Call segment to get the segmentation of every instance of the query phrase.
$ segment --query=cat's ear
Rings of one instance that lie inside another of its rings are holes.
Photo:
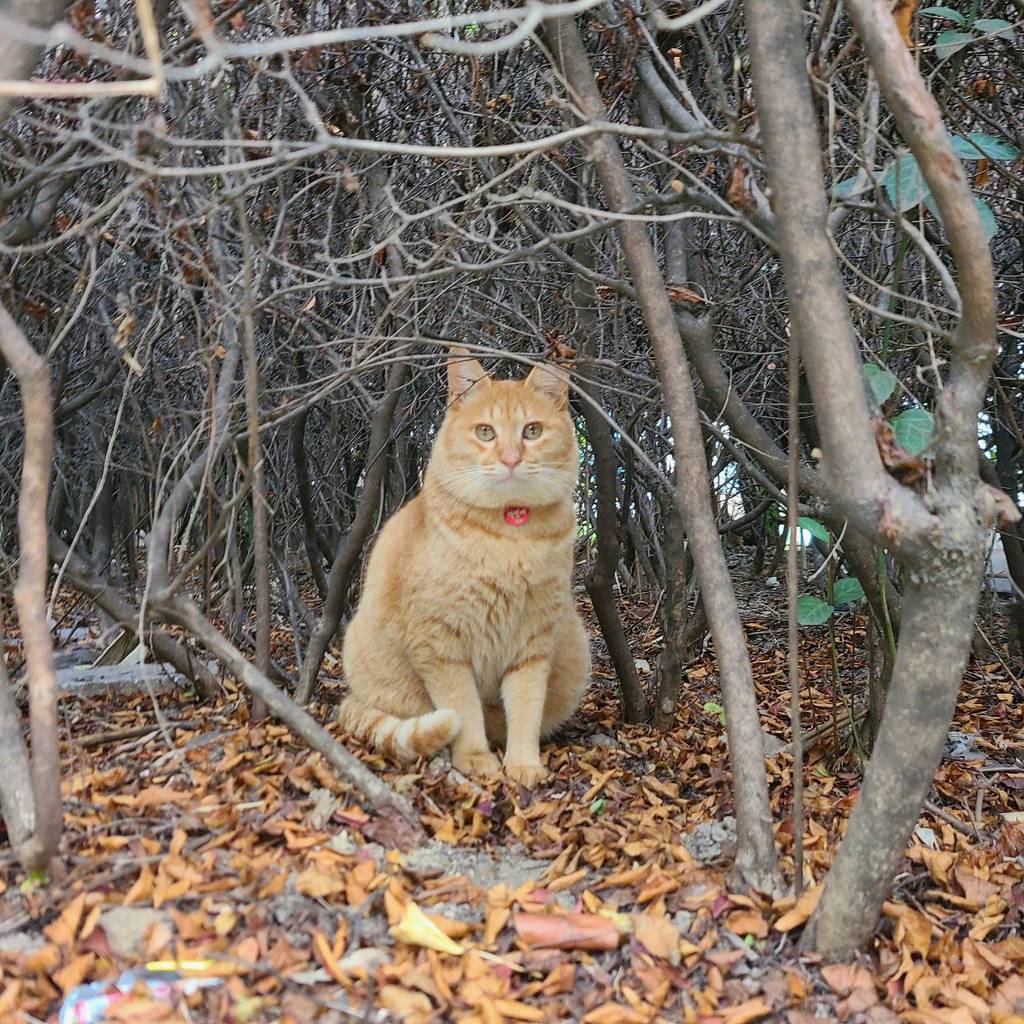
[[[470,357],[468,351],[460,346],[453,346],[450,351],[447,367],[449,402],[453,405],[475,385],[482,380],[489,380],[489,376],[482,366],[477,360]]]
[[[536,365],[525,380],[526,384],[545,396],[559,409],[564,409],[568,403],[568,395],[569,377],[567,372],[561,367],[552,364]]]

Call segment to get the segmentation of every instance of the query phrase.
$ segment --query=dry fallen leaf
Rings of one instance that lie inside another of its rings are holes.
[[[617,948],[622,938],[620,931],[612,920],[603,915],[584,913],[550,914],[521,913],[513,915],[513,923],[518,937],[526,945],[537,948],[581,949],[592,950],[609,950]]]
[[[304,895],[315,898],[319,898],[344,891],[345,885],[344,881],[336,875],[332,875],[312,867],[301,873],[296,879],[295,884],[296,890]]]
[[[725,924],[728,929],[738,935],[743,936],[750,934],[757,938],[763,938],[767,936],[769,929],[768,925],[762,914],[756,910],[741,909],[730,913],[725,920]]]
[[[720,1014],[724,1024],[747,1024],[761,1019],[773,1013],[772,1009],[763,998],[757,997],[737,1005],[721,1009]]]
[[[896,23],[903,41],[908,48],[913,48],[912,31],[914,16],[921,0],[897,0],[892,10],[892,17]]]
[[[667,961],[674,966],[678,966],[681,960],[680,939],[678,931],[671,921],[665,917],[653,914],[633,914],[630,918],[632,924],[634,937],[652,955]]]
[[[395,985],[386,985],[380,990],[379,999],[382,1006],[402,1021],[416,1022],[429,1020],[433,1010],[430,1000],[424,993]]]
[[[406,905],[401,921],[389,928],[389,934],[399,941],[453,955],[462,955],[465,951],[461,945],[450,938],[431,920],[424,913],[416,903],[409,901]]]
[[[778,919],[773,926],[776,931],[787,932],[806,923],[818,905],[823,887],[822,883],[804,891],[794,907]]]

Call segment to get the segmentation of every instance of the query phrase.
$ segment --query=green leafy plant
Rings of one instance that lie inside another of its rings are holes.
[[[703,706],[703,710],[705,713],[718,715],[720,722],[723,726],[726,724],[725,709],[718,703],[711,701],[706,701]]]
[[[865,597],[861,582],[853,577],[845,577],[836,581],[834,589],[834,603],[830,603],[815,595],[802,595],[798,598],[797,611],[798,622],[802,625],[821,625],[826,623],[841,605],[854,604]]]
[[[934,420],[932,414],[922,407],[915,407],[905,410],[894,417],[891,423],[896,441],[905,451],[912,455],[918,455],[930,444],[934,434]],[[898,382],[896,376],[886,369],[869,362],[863,368],[876,402],[880,406],[885,403],[894,391]]]
[[[925,8],[920,11],[920,15],[950,21],[957,25],[958,29],[944,30],[937,35],[935,47],[937,56],[942,60],[948,59],[960,50],[981,38],[988,37],[1000,38],[1012,42],[1016,39],[1012,24],[1004,19],[976,18],[971,15],[966,15],[950,7],[940,5]]]
[[[892,424],[897,443],[911,455],[919,455],[929,444],[934,434],[934,419],[929,411],[920,407],[914,407],[906,410],[893,419]]]
[[[876,403],[880,406],[891,396],[897,385],[898,381],[897,377],[890,371],[873,363],[866,363],[863,368]]]
[[[901,154],[885,168],[882,179],[882,185],[890,201],[899,212],[906,212],[923,203],[942,224],[941,215],[930,189],[913,155],[906,152]],[[973,132],[965,136],[955,135],[951,140],[955,152],[963,161],[974,161],[982,159],[1005,161],[1015,160],[1020,154],[1019,150],[1009,142],[981,132]],[[993,237],[999,231],[992,209],[979,197],[975,196],[974,200],[987,238]]]
[[[798,621],[801,625],[821,625],[828,621],[834,611],[834,606],[815,595],[799,595],[797,607]]]
[[[799,527],[825,543],[829,543],[830,539],[830,534],[827,528],[821,522],[809,517],[803,516],[798,519]]]

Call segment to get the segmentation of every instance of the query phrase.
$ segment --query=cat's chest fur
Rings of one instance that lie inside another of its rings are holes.
[[[571,581],[572,535],[555,539],[453,535],[437,539],[432,556],[436,569],[446,568],[443,606],[434,609],[453,627],[452,645],[472,665],[484,699],[495,699],[504,670],[518,658],[526,646],[545,642],[544,636],[567,603],[571,603]]]

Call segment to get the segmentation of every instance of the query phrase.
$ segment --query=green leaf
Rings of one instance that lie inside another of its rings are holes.
[[[834,588],[834,602],[837,607],[844,604],[854,603],[865,597],[863,588],[859,580],[855,577],[845,577],[836,581]]]
[[[950,57],[967,45],[975,41],[976,37],[967,33],[950,30],[939,33],[935,44],[936,53],[940,60],[944,60]]]
[[[925,180],[915,159],[910,153],[904,153],[889,165],[883,177],[883,186],[890,201],[897,210],[902,213],[916,206],[930,194],[930,188]]]
[[[981,221],[982,227],[988,241],[998,233],[999,228],[993,212],[986,202],[978,196],[972,196],[973,200]],[[924,203],[940,223],[944,225],[940,210],[932,195],[925,197]]]
[[[590,804],[590,812],[592,816],[598,816],[604,811],[607,805],[605,798],[597,798]]]
[[[983,230],[988,241],[998,233],[999,228],[993,212],[986,202],[978,196],[974,196],[973,199],[981,220]]]
[[[801,595],[798,600],[797,610],[798,622],[802,625],[820,625],[828,621],[834,611],[834,607],[815,595]]]
[[[846,179],[834,185],[832,190],[834,198],[841,199],[850,198],[860,194],[868,189],[871,183],[867,176],[862,177],[859,175]]]
[[[950,20],[961,25],[965,24],[966,19],[961,13],[951,8],[944,6],[934,6],[922,9],[919,14]]]
[[[952,147],[957,156],[962,160],[970,161],[983,159],[984,154],[977,149],[969,140],[958,135],[951,137]]]
[[[712,701],[707,701],[703,706],[704,713],[717,714],[722,725],[725,725],[726,719],[724,707],[717,703]]]
[[[898,381],[897,377],[890,371],[873,363],[866,363],[863,368],[876,403],[880,406],[891,396],[897,385]]]
[[[899,445],[912,455],[917,455],[927,447],[934,435],[934,421],[931,413],[921,407],[915,407],[904,411],[892,421],[895,438]]]
[[[975,132],[970,134],[967,138],[960,136],[953,136],[951,140],[954,150],[962,160],[979,160],[985,157],[994,160],[1015,160],[1019,155],[1019,150],[1007,141],[982,133]]]
[[[978,19],[973,23],[971,27],[974,31],[1010,41],[1014,41],[1015,37],[1015,33],[1010,22],[1002,19]]]
[[[828,529],[822,523],[812,518],[803,516],[798,518],[798,526],[824,542],[829,544],[830,536]]]
[[[972,132],[968,137],[973,144],[983,151],[985,156],[993,160],[1014,160],[1020,155],[1020,151],[1009,142],[984,133]]]

